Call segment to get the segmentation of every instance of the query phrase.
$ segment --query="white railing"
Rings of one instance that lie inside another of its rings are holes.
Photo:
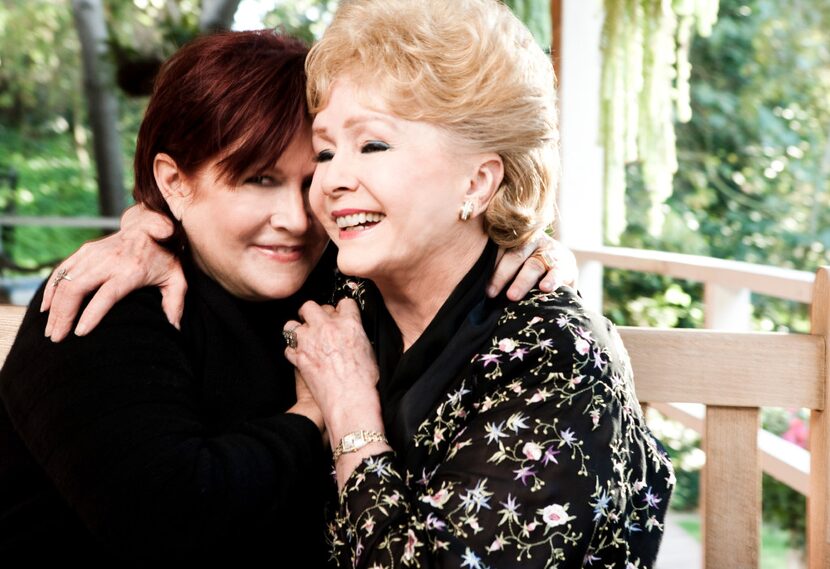
[[[598,264],[604,267],[650,273],[700,282],[704,284],[704,311],[706,328],[735,331],[749,330],[751,322],[751,292],[803,303],[810,303],[814,278],[814,273],[700,256],[616,247],[572,248],[582,269],[588,274],[598,274],[589,267]],[[762,465],[765,472],[804,495],[809,495],[810,456],[807,450],[759,428],[758,442],[762,457]],[[704,426],[705,409],[701,404],[653,404],[655,409],[701,434]]]

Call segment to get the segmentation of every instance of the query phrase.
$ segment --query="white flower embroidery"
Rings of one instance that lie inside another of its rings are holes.
[[[533,442],[529,442],[524,445],[522,451],[523,455],[528,459],[536,461],[542,457],[543,451],[541,446]]]
[[[566,510],[561,504],[553,504],[545,507],[542,511],[542,516],[545,523],[550,527],[556,527],[566,523],[574,517],[568,515]]]

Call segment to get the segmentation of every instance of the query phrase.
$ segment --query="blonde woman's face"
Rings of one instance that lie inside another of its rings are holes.
[[[389,277],[421,277],[443,263],[453,263],[451,244],[459,231],[469,231],[469,227],[459,221],[459,212],[469,185],[469,160],[455,150],[451,139],[444,131],[428,123],[404,120],[392,114],[382,101],[371,101],[371,107],[364,103],[351,82],[339,80],[334,85],[328,104],[314,119],[312,140],[317,163],[310,194],[311,207],[339,249],[338,266],[347,274],[374,279]]]

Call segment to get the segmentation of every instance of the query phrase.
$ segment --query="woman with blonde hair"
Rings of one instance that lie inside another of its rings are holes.
[[[333,454],[340,501],[330,526],[334,555],[342,567],[654,567],[674,475],[667,455],[648,429],[635,395],[629,359],[612,324],[586,310],[574,289],[535,290],[519,302],[484,294],[498,247],[517,245],[550,222],[559,167],[554,81],[550,61],[508,9],[496,0],[353,0],[342,5],[321,41],[311,49],[307,66],[317,167],[310,192],[311,207],[338,248],[341,297],[335,308],[308,302],[285,328],[288,359],[296,365],[322,411]]]

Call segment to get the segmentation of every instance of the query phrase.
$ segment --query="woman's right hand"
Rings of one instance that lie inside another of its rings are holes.
[[[55,268],[44,291],[41,311],[50,310],[45,335],[55,342],[59,342],[68,335],[83,300],[90,292],[97,291],[84,310],[75,329],[75,335],[83,336],[93,329],[114,304],[133,291],[146,286],[158,286],[162,294],[162,308],[172,325],[179,327],[187,286],[179,259],[157,244],[157,240],[169,237],[174,227],[166,217],[138,205],[127,209],[121,218],[121,229],[116,233],[100,240],[88,242]],[[57,274],[65,270],[66,277],[56,281]]]

